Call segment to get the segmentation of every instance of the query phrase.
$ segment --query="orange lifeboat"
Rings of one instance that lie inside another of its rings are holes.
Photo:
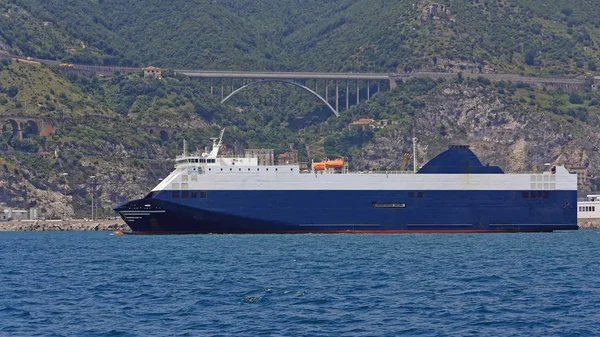
[[[325,159],[324,161],[320,162],[313,163],[313,170],[321,171],[327,169],[331,168],[336,169],[340,169],[344,167],[344,160],[341,158],[339,158],[335,160],[331,160]]]

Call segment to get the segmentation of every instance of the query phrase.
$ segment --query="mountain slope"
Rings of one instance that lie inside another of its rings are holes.
[[[444,1],[440,3],[384,0],[368,1],[335,0],[324,3],[320,1],[282,2],[268,0],[217,2],[205,0],[188,1],[176,0],[168,2],[155,0],[139,2],[129,0],[77,1],[15,0],[13,6],[29,13],[39,21],[52,22],[55,33],[73,41],[82,41],[87,49],[67,48],[35,52],[36,40],[19,39],[11,43],[13,50],[30,51],[38,56],[49,54],[67,60],[108,64],[141,65],[154,64],[164,67],[185,68],[262,70],[389,71],[404,71],[420,69],[495,71],[555,75],[573,75],[597,72],[600,35],[600,20],[594,15],[596,3],[588,1],[573,2],[561,0],[550,3],[530,0],[494,1]]]

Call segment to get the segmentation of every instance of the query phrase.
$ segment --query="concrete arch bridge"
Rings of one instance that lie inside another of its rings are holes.
[[[339,116],[341,109],[347,110],[353,105],[357,105],[361,102],[370,100],[372,95],[384,90],[396,87],[395,81],[391,81],[388,74],[365,73],[361,74],[345,73],[295,73],[216,71],[197,72],[176,70],[175,72],[207,81],[212,95],[218,95],[220,87],[221,103],[225,102],[238,93],[249,87],[261,84],[276,82],[294,86],[308,92],[324,104],[334,115]]]

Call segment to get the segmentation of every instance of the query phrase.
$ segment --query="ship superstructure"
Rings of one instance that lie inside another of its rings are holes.
[[[578,219],[600,219],[600,195],[587,195],[586,198],[578,201]]]
[[[157,185],[146,197],[123,204],[115,209],[135,233],[314,233],[318,232],[337,233],[475,232],[509,232],[577,229],[577,216],[576,175],[571,174],[562,166],[555,166],[550,171],[541,173],[505,174],[499,167],[483,165],[467,146],[452,146],[425,165],[416,173],[387,171],[363,173],[352,173],[338,161],[320,169],[301,171],[299,165],[259,165],[256,158],[218,156],[223,136],[222,131],[220,137],[213,139],[212,151],[188,156],[186,148],[182,155],[177,157],[174,171]]]

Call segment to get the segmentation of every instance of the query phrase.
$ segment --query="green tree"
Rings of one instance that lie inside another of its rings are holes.
[[[524,60],[526,64],[531,66],[535,65],[535,60],[537,56],[537,50],[533,49],[531,49],[527,51],[524,57]]]
[[[6,94],[10,97],[15,97],[18,93],[18,87],[17,87],[13,85],[13,86],[8,87],[6,90]]]
[[[583,104],[584,102],[583,97],[576,92],[574,92],[570,94],[569,98],[569,102],[572,104]]]
[[[560,12],[566,16],[571,16],[573,13],[573,9],[566,7],[568,8],[563,8]]]

